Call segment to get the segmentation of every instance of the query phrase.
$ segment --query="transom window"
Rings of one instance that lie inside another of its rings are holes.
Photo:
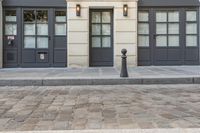
[[[5,35],[17,35],[17,23],[16,10],[6,10],[5,13]]]
[[[111,18],[111,12],[104,11],[106,12],[92,12],[91,25],[92,27],[91,28],[92,32],[91,30],[92,42],[92,48],[108,48],[112,47],[111,44],[111,29],[112,31],[111,26],[112,21]]]
[[[178,47],[180,45],[179,40],[179,12],[177,11],[157,11],[156,14],[156,46],[159,47]]]
[[[48,11],[46,10],[24,10],[23,16],[24,20],[24,48],[48,48],[48,40],[49,42],[48,36],[49,32],[48,31]]]

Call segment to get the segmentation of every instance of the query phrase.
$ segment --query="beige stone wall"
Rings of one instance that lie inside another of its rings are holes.
[[[2,16],[2,0],[0,0],[0,68],[2,68],[3,64],[3,39],[2,41],[3,36],[2,33],[3,33],[2,29],[3,31],[2,22],[3,22],[2,19],[3,21]]]
[[[114,13],[114,66],[117,67],[121,65],[121,49],[126,48],[128,51],[128,66],[133,66],[137,65],[137,29],[137,0],[107,0],[107,2],[102,2],[102,0],[67,0],[68,4],[67,3],[68,29],[68,66],[71,67],[88,67],[89,65],[89,9],[92,8],[112,8]],[[124,4],[128,4],[128,17],[124,17],[123,14],[123,6]],[[76,16],[76,4],[80,4],[81,6],[81,16],[79,17]]]

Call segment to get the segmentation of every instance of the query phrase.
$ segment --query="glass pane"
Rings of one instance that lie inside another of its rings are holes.
[[[139,19],[138,17],[139,21],[143,21],[148,22],[149,20],[149,13],[147,12],[139,12],[138,16],[139,14]]]
[[[141,24],[141,22],[138,26],[138,33],[141,34],[149,34],[149,24]]]
[[[197,34],[197,24],[196,23],[194,24],[186,24],[186,34]]]
[[[156,22],[167,22],[167,12],[156,12]]]
[[[24,37],[24,48],[35,48],[35,37]]]
[[[197,12],[195,11],[187,11],[186,14],[186,20],[189,21],[196,21],[197,19]]]
[[[5,18],[6,21],[9,22],[16,22],[16,18],[17,20],[16,15],[16,11],[12,10],[14,11],[11,10],[10,11],[6,11],[5,14],[6,17]]]
[[[194,36],[190,35],[192,36],[189,35],[187,36],[186,37],[186,46],[197,46],[197,36]]]
[[[156,24],[156,34],[167,34],[167,24]]]
[[[110,12],[102,12],[102,22],[105,23],[110,23],[111,21],[111,16]]]
[[[37,22],[40,23],[47,23],[48,21],[48,12],[46,11],[37,11]]]
[[[100,23],[101,21],[101,13],[99,12],[92,12],[92,22],[95,23]]]
[[[17,25],[15,24],[6,24],[5,27],[5,34],[8,35],[17,35]]]
[[[55,12],[56,18],[56,22],[66,22],[66,12],[64,11],[57,11]]]
[[[169,24],[168,27],[169,28],[168,31],[169,34],[179,34],[179,24]]]
[[[110,48],[111,46],[111,38],[109,37],[103,37],[102,40],[102,47]]]
[[[138,41],[138,45],[142,47],[149,47],[149,36],[139,36]]]
[[[35,20],[35,15],[33,10],[29,10],[31,11],[24,11],[24,22],[34,22]]]
[[[48,48],[48,37],[38,37],[37,40],[37,48]]]
[[[24,24],[24,35],[35,35],[35,24]]]
[[[66,35],[66,24],[55,24],[55,35]]]
[[[101,25],[99,24],[93,24],[92,27],[92,35],[101,35]]]
[[[103,24],[102,27],[102,34],[105,35],[111,35],[111,29],[109,28],[111,28],[110,24]]]
[[[168,39],[168,46],[175,47],[179,46],[179,36],[169,36]]]
[[[48,35],[48,24],[37,24],[37,35]]]
[[[169,12],[168,15],[168,21],[171,22],[179,22],[179,12],[175,11],[173,12]]]
[[[99,37],[92,37],[92,46],[93,48],[97,48],[101,47],[101,38]]]
[[[167,37],[165,36],[157,36],[156,39],[156,46],[161,47],[166,47],[167,45]]]

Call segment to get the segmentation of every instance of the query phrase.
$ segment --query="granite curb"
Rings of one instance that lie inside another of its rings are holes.
[[[86,78],[68,79],[26,79],[0,79],[0,86],[54,86],[73,85],[120,85],[125,84],[123,85],[140,84],[182,84],[200,84],[200,77],[175,77],[177,78],[172,77],[164,78],[166,77],[162,77],[160,78],[97,78]]]

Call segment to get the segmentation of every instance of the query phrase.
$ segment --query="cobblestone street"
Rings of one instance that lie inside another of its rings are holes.
[[[74,86],[42,87],[0,87],[0,130],[3,131],[49,130],[97,129],[133,129],[140,128],[144,129],[161,128],[200,128],[200,85],[126,85],[120,86]]]

